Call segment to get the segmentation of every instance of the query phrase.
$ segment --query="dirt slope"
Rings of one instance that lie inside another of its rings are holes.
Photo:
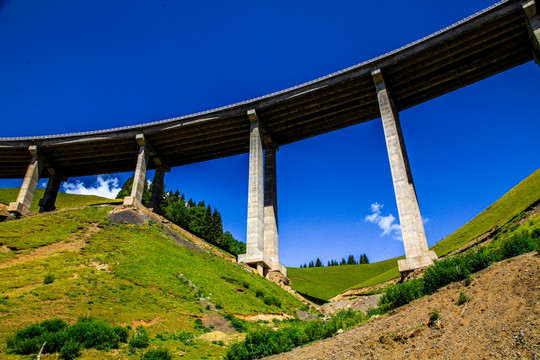
[[[472,276],[472,284],[466,288],[461,282],[442,289],[432,296],[425,297],[372,321],[328,339],[269,358],[274,360],[281,359],[378,359],[540,359],[540,255],[528,254],[496,264]],[[434,308],[440,312],[440,321],[432,326],[428,326],[429,314]],[[471,298],[465,305],[458,305],[458,297],[462,291]]]

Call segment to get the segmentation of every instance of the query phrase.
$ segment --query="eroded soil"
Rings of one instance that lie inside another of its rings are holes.
[[[299,348],[287,353],[274,356],[272,360],[331,359],[540,359],[540,256],[535,253],[525,255],[498,263],[472,276],[472,284],[467,287],[462,283],[456,283],[442,289],[433,295],[422,298],[390,313],[328,339]],[[429,313],[436,308],[440,314],[440,321],[429,327]],[[464,304],[457,304],[461,291],[471,298]]]

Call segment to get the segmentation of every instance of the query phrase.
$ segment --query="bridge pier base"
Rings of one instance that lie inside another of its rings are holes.
[[[27,215],[30,211],[30,207],[33,200],[42,170],[42,162],[38,157],[37,146],[30,146],[28,149],[32,156],[32,158],[28,167],[16,201],[9,204],[7,211],[16,216],[22,216]]]
[[[248,114],[250,125],[249,172],[247,234],[246,254],[238,255],[238,262],[245,263],[256,267],[257,271],[261,276],[265,276],[269,271],[274,270],[280,271],[285,277],[287,269],[279,263],[278,250],[277,211],[277,199],[275,147],[269,145],[263,154],[263,133],[262,124],[254,110],[250,110]]]
[[[380,70],[376,70],[371,73],[375,83],[381,116],[390,164],[404,245],[406,255],[406,259],[398,261],[399,271],[403,273],[431,265],[437,258],[436,254],[428,249],[425,233],[406,150],[399,119],[399,114],[395,108],[383,78]]]
[[[45,212],[56,210],[55,203],[62,180],[62,177],[57,174],[51,174],[48,181],[44,196],[39,202],[40,209],[39,211],[40,213]]]
[[[144,189],[144,185],[146,180],[146,172],[148,164],[149,159],[149,155],[144,143],[140,145],[137,163],[136,168],[134,175],[132,190],[131,195],[124,198],[123,205],[129,206],[133,206],[143,208],[142,199]]]

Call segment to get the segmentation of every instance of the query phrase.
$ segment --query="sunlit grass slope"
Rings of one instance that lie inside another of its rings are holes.
[[[314,268],[288,268],[288,273],[294,289],[298,291],[320,299],[327,300],[351,288],[360,288],[379,284],[400,276],[397,266],[398,257],[380,262],[366,265],[350,265]],[[488,231],[502,226],[535,203],[540,199],[540,168],[525,179],[481,213],[455,232],[442,240],[431,248],[441,257],[459,248]]]
[[[112,203],[121,203],[123,200],[110,199],[92,195],[85,195],[67,194],[59,191],[55,205],[57,209],[74,208],[90,205]],[[19,192],[19,188],[0,188],[0,202],[7,205],[11,202],[16,201]],[[32,213],[38,213],[39,209],[38,202],[43,197],[45,189],[37,189],[30,209]]]
[[[491,230],[502,226],[525,210],[540,199],[540,169],[538,169],[478,215],[455,232],[434,245],[431,249],[435,251],[438,256],[442,256],[457,249],[483,234]]]
[[[58,211],[52,214],[42,214],[19,220],[0,223],[0,357],[4,356],[5,337],[26,326],[46,319],[61,318],[72,324],[79,316],[90,315],[117,325],[153,324],[148,328],[152,337],[158,333],[188,331],[194,334],[203,334],[194,321],[208,314],[293,313],[303,305],[294,297],[278,286],[248,271],[239,265],[213,254],[179,246],[160,225],[151,222],[145,225],[111,224],[106,217],[112,206],[94,206],[82,209]],[[177,353],[182,351],[187,359],[218,358],[227,350],[223,346],[196,340],[196,346],[186,346],[182,342],[169,339],[164,342],[156,339],[152,346],[165,346]],[[268,306],[263,299],[270,297],[278,298],[280,305],[274,301]],[[53,275],[55,280],[49,284],[44,284],[45,275]],[[95,358],[108,358],[108,354],[100,353]],[[130,358],[127,352],[114,358]]]
[[[399,272],[397,269],[397,258],[395,258],[375,263],[358,265],[346,265],[325,267],[307,268],[287,268],[288,276],[292,283],[294,289],[304,294],[324,300],[328,300],[336,295],[353,286],[367,281],[382,274],[386,274],[386,278],[380,280],[383,282],[399,276]]]

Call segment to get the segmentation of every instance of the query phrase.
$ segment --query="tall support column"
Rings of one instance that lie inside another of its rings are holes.
[[[149,155],[146,146],[144,135],[137,135],[137,141],[139,144],[139,151],[137,163],[133,181],[132,191],[130,196],[125,197],[123,205],[142,207],[142,198],[144,189],[144,185],[146,180],[146,172],[148,164],[149,159]]]
[[[247,236],[246,253],[249,261],[259,260],[263,260],[264,248],[264,203],[263,170],[263,146],[262,131],[258,117],[255,110],[249,110],[248,115],[250,122],[250,137],[249,160],[249,176],[248,199]],[[257,266],[259,273],[261,267]]]
[[[392,101],[380,70],[371,72],[375,83],[390,164],[404,245],[406,255],[406,259],[398,261],[399,270],[403,273],[431,265],[437,258],[434,252],[429,250],[428,247],[410,168],[399,120],[399,114],[396,110]]]
[[[47,185],[43,198],[39,201],[40,210],[39,211],[40,213],[45,212],[56,210],[55,203],[61,183],[63,178],[53,170],[49,168],[50,174],[49,179]]]
[[[532,0],[521,5],[526,15],[528,24],[528,28],[529,34],[531,38],[533,49],[533,53],[535,61],[540,66],[540,17],[538,14],[538,9],[536,5],[535,0]]]
[[[38,157],[38,151],[36,146],[30,146],[28,149],[32,156],[32,158],[28,167],[20,190],[16,202],[11,202],[8,207],[8,211],[16,216],[22,216],[26,215],[30,212],[30,208],[38,183],[42,168],[41,160]]]
[[[149,207],[153,209],[155,213],[161,213],[160,204],[164,187],[164,173],[169,170],[161,161],[159,158],[154,158],[154,162],[156,165],[155,173],[153,181],[153,187]]]
[[[250,123],[249,171],[248,202],[247,227],[246,254],[242,254],[238,256],[238,261],[256,266],[258,273],[264,277],[266,269],[271,268],[272,264],[271,260],[265,256],[264,249],[264,215],[263,154],[263,146],[262,127],[255,110],[251,110],[247,113]]]
[[[272,269],[279,269],[278,230],[277,207],[277,189],[276,166],[276,148],[272,144],[265,146],[264,193],[264,254],[272,260]]]

